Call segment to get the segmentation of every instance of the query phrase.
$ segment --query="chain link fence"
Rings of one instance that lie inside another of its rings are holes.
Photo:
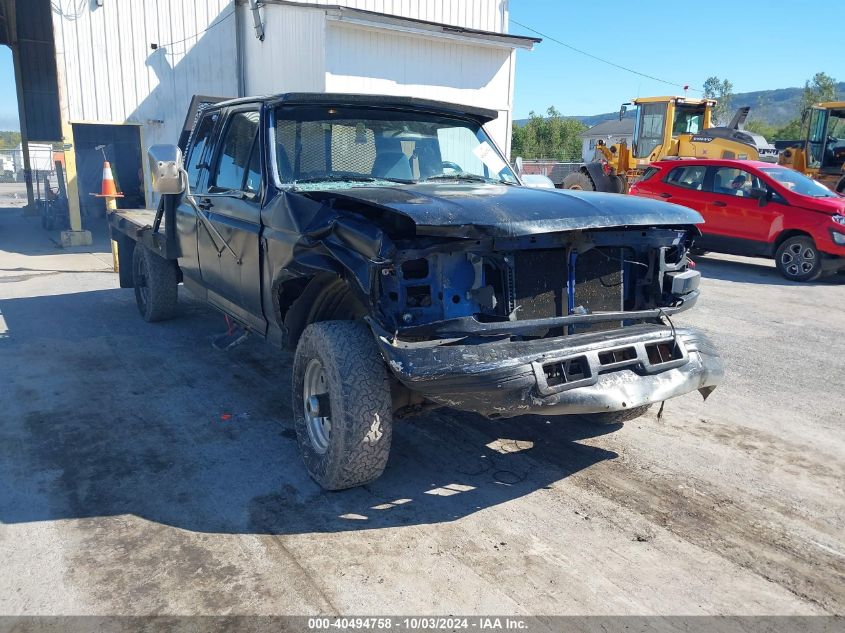
[[[61,158],[61,154],[55,155],[50,145],[32,145],[30,149],[30,160],[32,187],[36,208],[51,204],[58,195],[59,191],[57,174],[54,159]],[[27,193],[23,158],[23,154],[20,148],[0,149],[0,207],[20,207],[27,204]]]
[[[570,173],[578,171],[584,164],[583,162],[566,162],[550,160],[532,160],[523,160],[523,173],[526,174],[547,176],[557,186],[561,186],[565,177]]]

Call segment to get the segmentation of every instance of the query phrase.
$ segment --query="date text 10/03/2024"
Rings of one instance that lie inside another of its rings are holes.
[[[384,617],[319,618],[308,618],[308,631],[355,630],[409,630],[432,631],[446,630],[450,631],[463,630],[527,630],[527,624],[523,619],[504,617],[479,617],[470,618],[460,617],[404,617],[400,618]]]

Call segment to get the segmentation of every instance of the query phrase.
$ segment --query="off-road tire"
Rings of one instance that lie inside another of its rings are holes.
[[[624,195],[629,192],[629,184],[627,180],[624,176],[620,175],[616,175],[611,177],[611,192]]]
[[[173,318],[176,314],[178,294],[178,273],[175,261],[166,260],[139,243],[135,245],[132,261],[133,282],[136,301],[139,311],[143,319],[148,322],[155,322],[167,320]]]
[[[593,424],[600,424],[602,425],[628,422],[642,416],[653,406],[649,404],[619,411],[588,414],[583,416],[585,420]]]
[[[563,180],[563,189],[571,189],[587,191],[595,191],[595,185],[588,175],[580,171],[569,173]]]
[[[822,272],[822,257],[811,237],[798,235],[788,238],[778,247],[775,256],[775,262],[778,270],[783,277],[791,281],[804,282],[812,281],[818,278]],[[813,253],[814,266],[805,272],[800,272],[796,274],[791,273],[791,265],[799,255],[799,253]],[[791,259],[785,263],[784,259],[791,254]]]
[[[325,321],[308,325],[297,345],[293,367],[292,396],[295,427],[301,454],[308,474],[326,490],[340,490],[365,484],[378,478],[387,466],[392,436],[392,402],[387,370],[369,327],[361,321]],[[319,453],[309,435],[305,413],[304,386],[306,367],[315,358],[321,363],[327,384],[330,404],[331,427],[325,452]]]

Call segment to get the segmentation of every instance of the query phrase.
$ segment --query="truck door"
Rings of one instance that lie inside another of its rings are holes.
[[[196,199],[201,211],[215,227],[223,241],[207,231],[198,231],[198,247],[203,281],[208,290],[208,300],[262,333],[266,327],[261,304],[260,259],[260,214],[263,186],[261,174],[262,139],[259,133],[261,112],[258,105],[250,104],[231,108],[227,110],[211,166],[206,193],[197,194]]]
[[[211,140],[220,118],[219,111],[199,115],[191,143],[186,149],[185,164],[189,186],[192,192],[203,191],[206,171],[203,167],[210,159],[212,147]],[[182,199],[176,209],[177,236],[179,244],[179,264],[185,279],[196,284],[201,284],[201,279],[197,240],[198,240],[198,229],[202,231],[192,207]]]

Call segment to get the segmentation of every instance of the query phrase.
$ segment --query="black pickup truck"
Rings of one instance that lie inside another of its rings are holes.
[[[118,243],[121,287],[134,287],[138,307],[145,321],[161,321],[175,316],[178,284],[229,316],[246,331],[295,350],[292,387],[296,430],[307,472],[327,490],[351,487],[376,479],[386,466],[394,420],[441,405],[493,417],[579,414],[598,422],[623,421],[639,416],[652,404],[698,389],[706,398],[723,376],[722,363],[712,343],[699,331],[674,327],[672,316],[696,304],[699,276],[686,258],[702,217],[688,208],[622,195],[524,188],[482,126],[497,115],[493,111],[409,98],[336,94],[287,94],[192,105],[179,145],[149,148],[153,187],[161,196],[157,210],[120,210],[109,215],[113,238]]]

